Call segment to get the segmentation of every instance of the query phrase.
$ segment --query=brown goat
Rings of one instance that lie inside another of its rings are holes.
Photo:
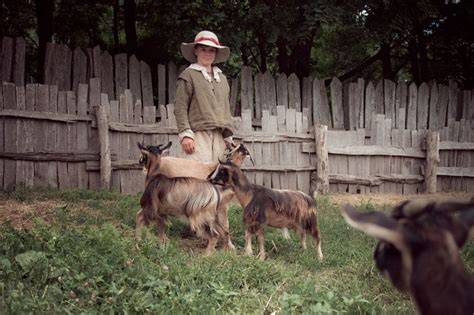
[[[231,187],[244,210],[244,222],[246,227],[245,236],[245,253],[252,256],[252,236],[256,235],[258,240],[259,252],[258,256],[261,260],[265,260],[264,237],[264,225],[279,228],[292,228],[299,232],[301,236],[301,247],[306,250],[306,233],[310,233],[316,242],[316,249],[319,259],[323,258],[321,247],[321,243],[320,232],[318,226],[316,205],[315,200],[306,194],[299,191],[271,189],[263,186],[250,183],[240,168],[235,165],[230,163],[226,164],[220,164],[214,173],[210,175],[209,180],[215,184]]]
[[[395,208],[390,216],[378,211],[361,213],[350,206],[345,206],[342,213],[346,221],[352,226],[380,240],[375,249],[374,257],[377,267],[391,282],[397,289],[410,295],[415,303],[417,311],[421,314],[451,314],[455,315],[468,314],[474,314],[474,278],[466,269],[459,254],[459,250],[466,242],[474,226],[474,200],[469,203],[455,202],[438,203],[426,201],[408,201]]]
[[[192,177],[200,179],[207,179],[208,175],[214,171],[218,167],[218,162],[204,163],[196,161],[167,156],[162,156],[160,160],[160,166],[156,173],[170,177]],[[247,148],[242,144],[230,144],[224,154],[225,160],[240,166],[248,155],[252,162],[253,161]],[[221,206],[225,212],[219,211],[219,215],[225,217],[226,221],[226,229],[229,230],[228,215],[229,202],[233,199],[233,193],[230,189],[224,190],[218,187],[218,189],[222,197]],[[147,174],[148,170],[142,156],[140,163],[143,168],[143,172]],[[229,242],[228,247],[232,249],[235,248],[229,236]],[[137,220],[141,216],[142,210],[137,211]]]
[[[231,244],[227,224],[227,213],[221,205],[222,201],[222,195],[214,186],[207,181],[190,177],[168,177],[159,173],[161,156],[171,145],[171,141],[168,145],[149,146],[145,147],[138,142],[138,146],[142,154],[141,163],[145,165],[147,170],[146,187],[140,201],[142,210],[137,213],[136,222],[137,235],[141,234],[140,229],[145,225],[149,225],[151,221],[156,221],[158,236],[161,240],[166,240],[165,229],[168,215],[187,219],[193,232],[209,241],[205,252],[208,254],[214,251],[218,238],[222,237],[224,248]]]

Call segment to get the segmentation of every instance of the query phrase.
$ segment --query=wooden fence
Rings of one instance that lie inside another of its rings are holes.
[[[239,78],[230,79],[232,111],[237,115],[241,114],[241,109],[251,110],[254,127],[261,126],[262,110],[269,110],[271,114],[276,115],[278,105],[301,112],[308,118],[309,125],[323,124],[332,129],[354,130],[360,128],[371,129],[376,114],[384,114],[391,122],[393,128],[414,130],[423,129],[438,130],[448,125],[450,119],[459,120],[474,120],[474,94],[472,90],[464,91],[460,90],[455,82],[450,81],[448,85],[426,82],[420,85],[384,80],[377,82],[365,82],[362,78],[352,82],[341,82],[336,78],[332,79],[330,86],[326,87],[324,81],[316,78],[308,77],[300,81],[296,75],[279,74],[275,79],[269,72],[253,74],[250,67],[242,67]],[[183,66],[177,66],[173,63],[151,67],[133,55],[119,54],[113,56],[99,47],[70,49],[67,45],[48,43],[44,68],[45,84],[58,86],[58,91],[73,91],[78,93],[79,84],[88,84],[91,78],[101,78],[100,92],[106,94],[110,100],[119,100],[121,94],[127,89],[131,91],[133,104],[139,98],[144,106],[173,104],[176,87],[176,79]],[[25,41],[21,38],[3,37],[0,59],[0,81],[13,82],[17,85],[25,85]]]
[[[244,142],[252,154],[257,165],[244,164],[244,169],[253,182],[277,188],[292,188],[309,192],[327,179],[330,191],[358,193],[378,192],[413,193],[425,191],[427,160],[425,140],[427,130],[439,131],[441,141],[438,150],[440,163],[437,172],[437,191],[473,191],[474,171],[474,91],[461,91],[453,81],[448,86],[431,82],[414,85],[384,80],[374,83],[359,79],[355,82],[341,82],[335,77],[327,88],[322,79],[304,78],[301,83],[294,74],[288,76],[281,74],[274,78],[268,73],[253,74],[250,68],[243,66],[239,78],[231,80],[231,105],[236,117],[237,139]],[[111,184],[113,189],[126,193],[133,193],[142,190],[143,178],[137,163],[138,153],[135,142],[155,143],[174,142],[171,155],[179,155],[176,125],[173,114],[173,104],[176,78],[181,68],[172,63],[151,68],[134,56],[120,54],[113,56],[98,47],[72,50],[64,45],[48,44],[44,75],[47,85],[25,83],[25,43],[23,39],[3,37],[2,41],[0,78],[3,82],[0,94],[0,186],[6,190],[22,187],[43,186],[63,188],[75,187],[96,189],[100,187],[100,163],[105,137],[110,143]],[[100,137],[93,106],[103,106],[106,112],[107,127]],[[328,129],[324,148],[314,144],[320,140],[315,133],[315,125],[327,125]],[[327,152],[328,162],[325,168],[318,164],[318,155]]]
[[[108,95],[101,92],[101,80],[93,77],[88,84],[78,84],[78,91],[59,91],[56,86],[29,84],[25,87],[3,82],[0,94],[0,174],[2,190],[20,189],[24,187],[84,188],[98,189],[107,183],[102,178],[110,177],[111,188],[124,193],[142,192],[144,179],[138,164],[139,153],[135,142],[153,144],[174,141],[170,155],[179,155],[180,148],[177,144],[177,132],[172,105],[157,107],[162,120],[156,122],[156,106],[143,106],[140,100],[135,101],[130,90],[125,90],[117,100],[109,100]],[[251,109],[243,109],[241,115],[235,118],[237,141],[243,141],[251,153],[256,164],[245,163],[243,168],[252,182],[275,188],[288,188],[311,192],[318,187],[324,191],[326,183],[329,190],[335,192],[365,193],[374,192],[408,194],[426,191],[427,171],[433,173],[427,159],[425,139],[427,131],[392,128],[392,120],[381,114],[374,116],[371,129],[341,130],[329,130],[322,139],[305,112],[279,105],[274,116],[270,110],[262,109],[261,124],[255,128]],[[474,191],[474,134],[472,121],[450,119],[447,126],[438,131],[441,141],[434,155],[439,155],[440,164],[434,172],[437,191]],[[100,110],[105,113],[98,124],[96,112]],[[106,168],[108,156],[110,168]],[[107,142],[110,149],[107,153]]]

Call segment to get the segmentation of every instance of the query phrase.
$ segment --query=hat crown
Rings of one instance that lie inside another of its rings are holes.
[[[195,43],[199,43],[200,41],[207,40],[212,42],[216,44],[216,45],[220,45],[220,43],[216,34],[212,32],[208,31],[200,31],[195,37],[194,41]]]

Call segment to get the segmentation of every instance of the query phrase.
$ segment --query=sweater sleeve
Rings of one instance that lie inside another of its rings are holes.
[[[180,75],[177,82],[176,93],[174,107],[174,113],[176,120],[179,134],[180,133],[187,129],[191,129],[189,124],[188,111],[193,92],[193,88],[191,83]]]

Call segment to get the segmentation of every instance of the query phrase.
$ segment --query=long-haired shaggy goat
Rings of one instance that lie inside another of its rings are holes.
[[[228,228],[226,227],[227,217],[221,204],[221,194],[209,181],[188,177],[177,177],[171,178],[159,173],[161,156],[171,145],[171,141],[168,145],[149,146],[145,147],[139,143],[137,144],[142,154],[141,163],[145,164],[147,169],[146,186],[140,201],[142,210],[137,213],[136,221],[137,235],[143,226],[155,221],[158,229],[158,238],[166,240],[165,228],[168,215],[187,219],[193,232],[209,241],[205,252],[208,254],[214,251],[218,238],[222,237],[224,248],[230,244]]]
[[[474,278],[467,270],[459,254],[459,250],[466,243],[474,227],[474,199],[470,203],[454,202],[439,203],[426,201],[406,201],[394,209],[390,216],[378,211],[361,213],[350,206],[345,206],[342,213],[346,221],[352,226],[379,240],[375,250],[374,257],[377,267],[391,282],[398,290],[409,294],[414,302],[419,313],[432,315],[443,314],[457,315],[466,314],[474,314]]]
[[[245,253],[252,256],[252,236],[256,235],[258,240],[259,252],[258,256],[261,260],[265,260],[264,237],[264,225],[279,228],[292,228],[299,232],[301,236],[301,247],[306,250],[306,233],[308,233],[315,239],[318,258],[322,259],[321,243],[320,232],[318,226],[316,205],[315,200],[301,191],[281,190],[271,189],[263,186],[250,183],[240,168],[230,163],[225,164],[220,164],[214,173],[210,175],[209,180],[215,184],[231,187],[244,210],[244,223],[246,227],[245,236]]]

